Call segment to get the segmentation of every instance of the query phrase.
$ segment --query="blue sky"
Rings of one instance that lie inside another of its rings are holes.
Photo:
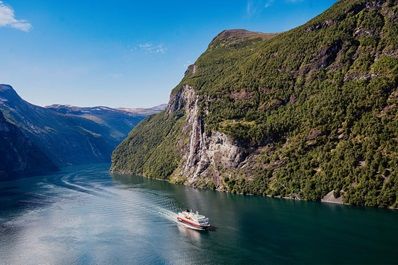
[[[180,81],[187,66],[195,61],[215,35],[225,29],[240,28],[263,32],[279,32],[288,30],[302,24],[331,6],[336,0],[202,0],[198,1],[180,0],[161,1],[147,0],[143,1],[123,0],[104,1],[100,0],[36,0],[32,1],[18,0],[1,0],[0,5],[0,37],[1,41],[0,56],[0,83],[11,84],[23,98],[35,104],[42,105],[57,103],[85,106],[104,105],[114,107],[148,107],[167,102],[172,88]]]

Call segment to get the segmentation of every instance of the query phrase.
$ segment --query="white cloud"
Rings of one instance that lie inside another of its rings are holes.
[[[248,17],[252,17],[262,12],[263,10],[268,8],[274,5],[276,5],[284,3],[289,4],[293,4],[305,1],[303,0],[247,0],[246,5],[246,14]]]
[[[162,54],[166,53],[167,49],[163,44],[154,44],[150,42],[145,42],[147,43],[142,43],[137,46],[139,50],[143,51],[150,54]]]
[[[267,8],[271,6],[274,2],[274,0],[270,0],[266,1],[266,3],[264,4],[264,8]]]
[[[19,30],[27,32],[31,30],[32,26],[28,21],[24,20],[17,19],[15,16],[15,13],[12,7],[8,6],[3,3],[3,1],[0,1],[0,27],[11,27],[16,29]]]
[[[274,4],[275,0],[248,0],[246,6],[246,15],[249,17],[251,17],[259,13],[265,9],[270,7]]]

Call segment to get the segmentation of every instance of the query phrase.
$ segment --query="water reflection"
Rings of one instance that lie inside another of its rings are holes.
[[[190,229],[186,227],[179,223],[177,227],[180,234],[191,241],[198,243],[200,243],[201,239],[201,233],[206,233],[206,231],[201,231],[201,232],[194,230]]]
[[[273,264],[300,263],[312,264],[327,263],[347,263],[366,264],[394,263],[398,258],[395,248],[398,242],[398,213],[390,211],[270,199],[251,196],[246,197],[210,191],[199,191],[190,188],[135,176],[109,176],[106,165],[89,166],[68,168],[58,174],[0,183],[0,263],[11,264]],[[216,231],[198,232],[179,225],[176,219],[176,212],[186,208],[197,210],[210,218],[211,223],[217,227]]]

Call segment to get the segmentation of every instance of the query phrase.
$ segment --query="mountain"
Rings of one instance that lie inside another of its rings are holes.
[[[114,138],[115,141],[120,142],[124,139],[131,129],[143,119],[147,116],[144,111],[145,109],[141,112],[125,111],[127,110],[109,108],[109,107],[100,106],[96,107],[80,107],[65,105],[55,105],[46,106],[45,108],[49,109],[58,113],[62,114],[67,117],[78,118],[82,118],[93,122],[101,125],[107,128],[108,134],[110,137]],[[148,111],[152,111],[152,109],[148,109]]]
[[[40,173],[53,171],[57,169],[56,165],[36,146],[27,138],[23,134],[16,126],[6,121],[1,112],[0,113],[0,155],[1,153],[0,162],[0,179],[7,179],[15,176],[26,175],[32,175]]]
[[[0,163],[7,165],[10,159],[24,168],[22,164],[26,163],[27,168],[35,161],[48,161],[48,167],[42,167],[42,163],[37,163],[38,168],[48,169],[67,165],[104,162],[110,161],[112,151],[127,135],[130,130],[145,117],[145,115],[104,107],[82,108],[70,106],[56,105],[41,107],[30,104],[22,99],[10,85],[0,85],[0,109],[2,120],[2,126],[8,130],[4,139],[15,139],[15,145],[13,141],[1,153]],[[27,150],[22,149],[24,142],[27,146]],[[34,171],[26,169],[27,175]],[[13,152],[6,151],[12,148]],[[37,154],[37,158],[31,154]],[[11,135],[10,131],[15,132]],[[21,159],[17,159],[20,155]]]
[[[112,172],[126,174],[138,174],[153,178],[161,178],[199,188],[208,188],[237,193],[252,194],[308,200],[320,200],[358,205],[398,208],[398,1],[342,0],[323,13],[302,26],[277,35],[256,33],[242,30],[224,31],[211,42],[208,48],[187,71],[180,84],[172,90],[167,109],[137,126],[114,152],[112,160]]]
[[[167,106],[167,104],[162,104],[157,106],[149,108],[119,108],[119,110],[126,111],[134,114],[141,115],[149,116],[160,112],[165,110]]]

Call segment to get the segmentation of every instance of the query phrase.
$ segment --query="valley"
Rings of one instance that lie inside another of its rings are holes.
[[[102,107],[85,108],[63,105],[55,105],[44,107],[37,106],[23,100],[10,85],[0,85],[0,111],[3,117],[0,121],[3,134],[2,140],[6,145],[1,144],[4,152],[0,159],[0,177],[12,178],[14,174],[19,176],[43,173],[70,165],[101,163],[109,162],[114,149],[127,135],[131,129],[150,114],[157,113],[162,106],[153,109],[125,110]],[[10,165],[9,161],[13,161]]]

